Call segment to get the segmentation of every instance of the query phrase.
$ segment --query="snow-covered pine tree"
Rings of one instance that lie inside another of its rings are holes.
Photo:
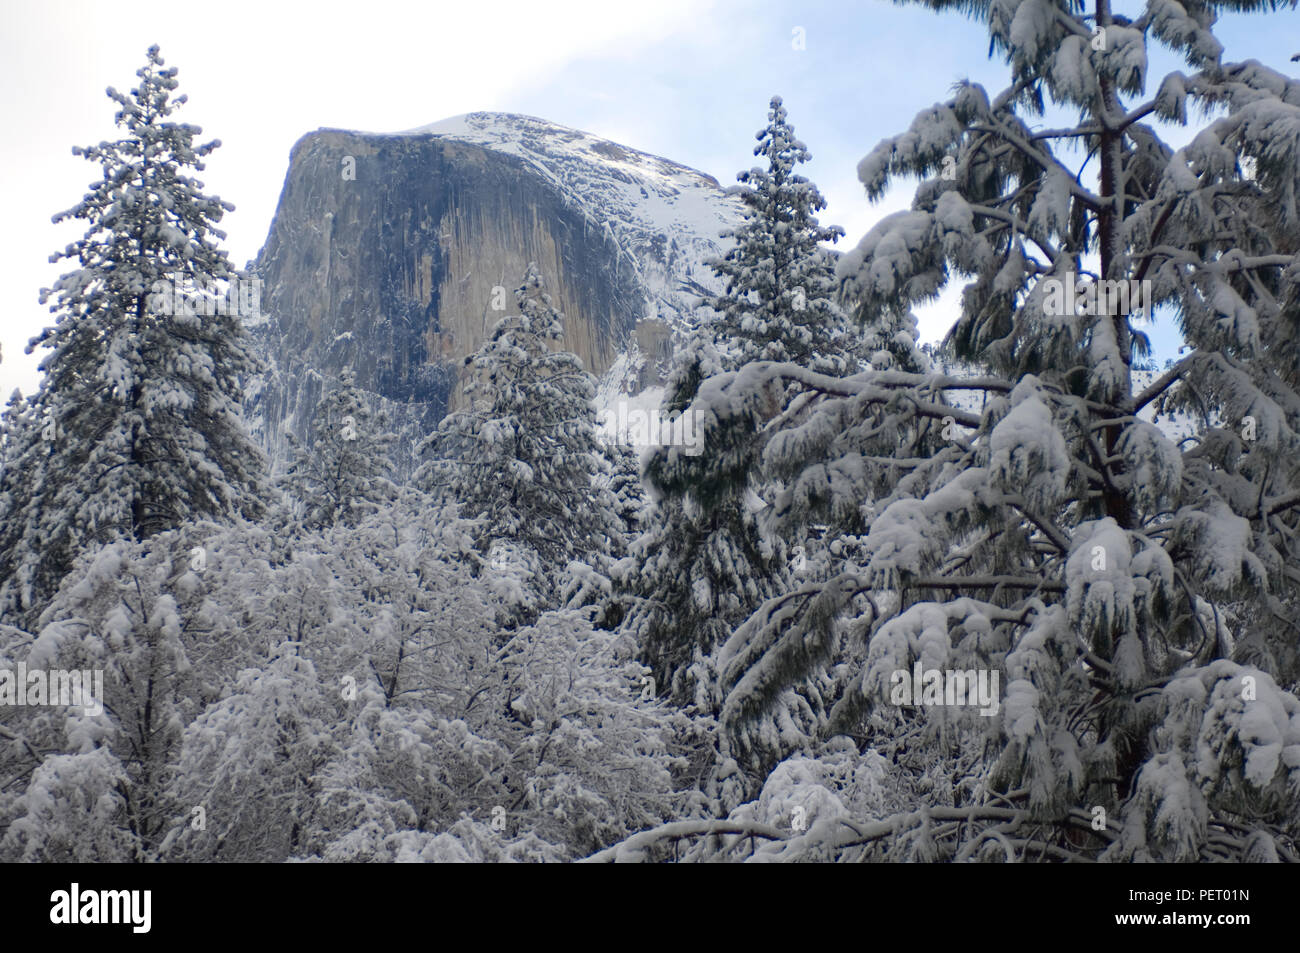
[[[834,659],[838,625],[865,636],[864,660],[837,706],[830,730],[862,728],[861,714],[907,704],[898,673],[983,671],[1006,679],[989,717],[922,696],[919,714],[934,725],[985,727],[992,746],[964,800],[865,826],[819,821],[796,843],[803,856],[1052,859],[1297,859],[1300,723],[1295,652],[1296,604],[1285,595],[1300,576],[1297,510],[1300,505],[1300,398],[1296,356],[1300,290],[1300,84],[1257,62],[1225,63],[1211,29],[1220,6],[1155,3],[1128,19],[1100,0],[1088,11],[1035,0],[995,4],[925,0],[928,7],[980,17],[1013,71],[1012,86],[994,98],[971,82],[919,116],[908,133],[881,143],[858,167],[872,198],[903,174],[922,178],[911,210],[885,217],[839,265],[865,323],[931,298],[951,279],[965,280],[961,317],[948,339],[959,357],[988,372],[965,380],[895,370],[836,380],[790,364],[761,364],[703,382],[693,406],[709,421],[705,438],[749,420],[774,385],[802,384],[816,413],[768,444],[775,463],[797,471],[808,444],[831,445],[848,427],[883,408],[899,419],[893,453],[852,457],[825,484],[831,496],[851,501],[864,483],[880,483],[858,565],[764,604],[719,654],[730,688],[721,720],[741,743],[799,678]],[[1162,304],[1178,317],[1188,352],[1152,385],[1136,393],[1130,368],[1143,349],[1138,312]],[[1195,408],[1201,426],[1186,446],[1176,445],[1145,417],[1160,402]],[[1182,57],[1191,73],[1170,73],[1145,100],[1149,42]],[[1180,149],[1166,144],[1150,118],[1185,126],[1191,106],[1210,118]],[[981,414],[944,404],[938,398],[959,389],[989,397]],[[1248,1],[1232,9],[1265,14],[1277,4]],[[1023,825],[1037,824],[1032,848]]]
[[[597,606],[595,621],[603,629],[619,629],[624,619],[625,608],[615,581],[624,572],[618,566],[628,555],[629,548],[642,534],[648,525],[650,508],[641,479],[637,452],[630,446],[602,438],[599,442],[600,453],[595,457],[599,470],[594,481],[596,492],[607,495],[615,523],[608,550],[595,553],[585,559],[572,561],[566,568],[561,583],[561,598],[559,604],[569,609]],[[625,563],[624,569],[630,568],[631,563]]]
[[[552,577],[574,559],[608,551],[618,528],[612,495],[594,484],[600,451],[593,403],[596,384],[577,356],[562,348],[563,314],[554,306],[536,264],[530,263],[521,286],[515,291],[520,314],[501,318],[477,353],[465,361],[472,371],[464,387],[467,408],[449,414],[421,445],[421,452],[431,455],[415,476],[430,491],[455,501],[466,518],[483,520],[477,544],[486,553],[497,540],[522,544],[536,556],[547,600],[554,598]]]
[[[757,492],[758,414],[703,445],[703,453],[688,453],[688,447],[658,447],[643,462],[643,479],[653,498],[648,528],[631,546],[631,556],[619,566],[619,597],[624,613],[623,628],[636,639],[653,671],[657,689],[681,704],[694,705],[699,711],[715,711],[718,701],[712,653],[757,606],[778,591],[783,557],[759,526],[758,513],[763,504]],[[671,417],[684,411],[702,382],[722,370],[722,356],[704,334],[697,334],[679,354],[668,382],[662,411]]]
[[[784,588],[785,554],[780,544],[765,538],[759,518],[774,492],[762,469],[763,429],[798,389],[768,388],[766,402],[730,419],[728,429],[715,429],[702,455],[679,448],[658,449],[646,463],[644,476],[659,499],[649,530],[637,544],[637,566],[629,567],[622,580],[628,595],[625,617],[661,682],[676,699],[712,711],[718,703],[712,653],[761,602]],[[739,173],[746,221],[722,236],[735,240],[726,255],[709,263],[725,285],[725,293],[707,301],[718,317],[700,329],[678,357],[663,409],[670,417],[684,412],[709,377],[765,360],[787,361],[835,375],[856,361],[839,304],[833,254],[820,244],[843,235],[840,227],[819,225],[816,215],[826,203],[814,185],[794,170],[811,156],[788,122],[780,96],[771,100],[768,125],[757,134],[756,155],[766,158],[769,166]],[[795,703],[803,722],[812,714],[803,704]]]
[[[312,420],[306,447],[300,446],[291,438],[295,458],[284,480],[291,495],[302,507],[304,525],[311,528],[329,527],[340,521],[353,521],[376,504],[394,497],[396,488],[389,477],[394,467],[387,454],[397,437],[384,431],[385,418],[371,413],[364,395],[356,383],[351,367],[343,369],[336,385],[322,397]]]
[[[707,302],[721,316],[712,326],[717,341],[725,342],[729,369],[754,360],[792,361],[832,374],[844,369],[846,319],[836,301],[835,258],[821,243],[835,241],[845,233],[841,227],[820,225],[816,214],[827,206],[816,186],[794,169],[812,158],[805,145],[795,137],[780,96],[771,99],[768,125],[758,133],[754,154],[767,160],[767,168],[756,167],[738,174],[746,216],[742,225],[723,234],[734,241],[724,257],[708,263],[726,283],[725,293]]]
[[[881,315],[866,328],[852,329],[839,303],[842,295],[835,273],[835,255],[821,244],[837,240],[844,230],[820,225],[815,214],[826,206],[815,185],[793,171],[811,157],[803,143],[795,138],[780,97],[773,97],[768,126],[759,132],[755,154],[768,158],[768,168],[740,173],[747,220],[727,235],[736,240],[725,257],[712,263],[727,291],[710,302],[721,318],[708,327],[720,354],[710,372],[702,370],[708,362],[688,356],[677,378],[674,411],[684,411],[709,373],[741,369],[757,361],[788,362],[834,376],[866,366],[922,372],[929,367],[917,346],[914,316]],[[837,564],[844,549],[836,543],[837,529],[862,527],[859,507],[835,513],[826,505],[825,470],[814,476],[765,465],[764,454],[768,436],[802,420],[810,406],[810,396],[788,384],[769,386],[763,402],[734,417],[724,437],[719,431],[704,458],[677,458],[669,468],[654,459],[647,474],[669,498],[688,493],[703,506],[711,525],[683,534],[679,527],[693,522],[669,502],[663,512],[672,512],[655,545],[656,563],[668,567],[702,545],[701,531],[720,554],[709,559],[711,584],[698,590],[732,592],[723,599],[731,610],[720,615],[708,602],[701,606],[696,653],[720,647],[763,597],[790,589],[812,565]],[[765,726],[764,759],[797,746],[824,713],[818,675],[810,672],[799,693],[784,691],[785,708]],[[761,510],[768,529],[779,528],[789,547],[759,543],[758,521],[747,501],[774,504]],[[875,435],[874,451],[889,455],[888,428],[873,429],[880,420],[863,420],[839,447],[866,431]],[[643,635],[657,659],[662,633],[673,631],[669,612],[662,611],[664,626],[651,625]],[[730,525],[722,526],[714,506],[725,499],[738,506]],[[796,562],[786,565],[787,548]]]
[[[78,205],[54,219],[87,221],[86,235],[51,257],[79,264],[42,295],[58,319],[28,346],[50,349],[40,365],[44,376],[30,407],[41,426],[11,429],[0,493],[0,611],[15,619],[34,620],[79,552],[117,537],[143,539],[192,517],[222,517],[259,508],[261,456],[242,426],[240,378],[255,368],[239,318],[226,303],[218,308],[209,288],[232,275],[216,224],[231,205],[201,192],[202,183],[189,175],[219,143],[194,144],[199,127],[167,120],[186,97],[171,98],[178,82],[154,46],[130,95],[109,88],[108,95],[120,106],[115,122],[126,131],[122,139],[73,151],[102,166],[103,176]]]
[[[32,401],[23,395],[19,389],[15,389],[8,402],[6,410],[0,416],[0,486],[4,485],[4,472],[17,466],[21,455],[21,451],[32,443],[31,432],[40,432],[41,424],[33,406]]]
[[[622,556],[628,542],[638,537],[643,529],[647,516],[647,502],[640,478],[637,454],[630,446],[614,443],[604,443],[601,448],[604,456],[609,489],[614,501],[617,518],[622,531],[623,539],[615,555]]]

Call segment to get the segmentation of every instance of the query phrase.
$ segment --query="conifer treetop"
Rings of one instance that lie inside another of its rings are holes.
[[[746,208],[744,224],[722,234],[735,241],[724,256],[709,263],[725,284],[726,292],[709,303],[721,316],[713,326],[714,335],[734,350],[729,361],[736,366],[750,360],[787,360],[816,364],[822,371],[843,369],[844,318],[837,304],[833,257],[820,244],[835,241],[844,234],[839,226],[822,226],[816,216],[827,204],[815,185],[794,170],[812,158],[807,148],[795,135],[779,96],[771,100],[768,125],[756,135],[755,155],[767,159],[767,165],[739,173],[740,199]]]
[[[151,47],[138,84],[128,95],[109,88],[123,138],[73,150],[101,167],[103,175],[76,206],[54,217],[54,221],[85,220],[85,236],[52,255],[50,261],[72,260],[76,265],[39,297],[57,317],[27,346],[48,349],[39,366],[44,376],[26,412],[39,426],[6,419],[7,465],[0,479],[0,604],[35,613],[83,548],[122,536],[142,539],[194,517],[221,518],[260,510],[262,455],[245,431],[242,418],[242,380],[259,367],[241,322],[231,308],[209,308],[217,283],[233,275],[216,224],[232,205],[203,192],[203,183],[189,175],[219,143],[195,144],[198,127],[167,120],[186,97],[172,98],[177,70],[165,69],[157,47]],[[193,292],[201,299],[194,307],[181,306],[158,286]]]

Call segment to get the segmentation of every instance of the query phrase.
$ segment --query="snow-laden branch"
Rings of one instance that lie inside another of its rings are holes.
[[[778,841],[788,839],[789,833],[764,824],[754,823],[740,823],[722,820],[698,820],[673,822],[651,830],[639,833],[622,842],[579,861],[579,863],[631,863],[647,861],[650,848],[689,838],[710,836],[735,835]]]
[[[932,588],[961,590],[968,588],[1011,588],[1038,591],[1064,592],[1066,588],[1063,582],[1031,577],[1006,575],[975,575],[967,576],[936,577],[932,576],[918,577],[909,581],[903,588],[910,589],[921,589]]]

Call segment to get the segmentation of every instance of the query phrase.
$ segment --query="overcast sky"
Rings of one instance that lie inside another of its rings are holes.
[[[794,126],[815,157],[805,170],[831,201],[821,220],[846,227],[840,248],[851,248],[880,215],[909,205],[910,191],[900,190],[875,207],[865,202],[855,165],[880,139],[904,131],[917,111],[947,96],[953,82],[967,77],[999,90],[1006,68],[988,59],[984,28],[960,17],[868,0],[769,2],[505,2],[342,2],[110,3],[0,0],[0,83],[4,91],[0,249],[0,402],[16,387],[34,390],[38,355],[24,355],[25,343],[51,319],[36,297],[63,269],[48,264],[49,253],[81,235],[80,223],[53,227],[50,216],[77,203],[99,170],[69,150],[115,136],[106,86],[130,89],[149,45],[158,42],[190,100],[178,116],[223,141],[203,176],[207,188],[238,207],[223,220],[231,259],[240,266],[255,256],[266,236],[294,141],[319,126],[396,132],[476,109],[521,112],[582,129],[708,172],[725,185],[751,163],[755,132],[763,125],[769,96],[782,94]],[[1268,18],[1232,16],[1217,31],[1230,59],[1254,58],[1291,74],[1290,55],[1300,51],[1300,14],[1289,12]],[[925,339],[940,338],[954,317],[950,298],[922,312]],[[1173,336],[1156,334],[1160,357],[1172,354]]]

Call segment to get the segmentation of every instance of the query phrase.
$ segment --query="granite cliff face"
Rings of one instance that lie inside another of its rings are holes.
[[[405,133],[377,134],[325,129],[306,135],[295,145],[277,213],[256,267],[264,282],[260,319],[250,323],[268,362],[268,373],[250,387],[250,421],[278,469],[287,457],[286,430],[302,438],[323,388],[348,364],[404,439],[398,468],[409,473],[414,445],[459,400],[458,381],[463,359],[477,349],[496,319],[516,310],[513,294],[529,261],[537,261],[566,320],[566,344],[601,381],[602,400],[642,391],[660,381],[678,335],[699,317],[699,297],[719,289],[706,260],[724,250],[718,232],[739,222],[741,204],[710,177],[660,158],[540,120],[508,114],[471,114]]]

